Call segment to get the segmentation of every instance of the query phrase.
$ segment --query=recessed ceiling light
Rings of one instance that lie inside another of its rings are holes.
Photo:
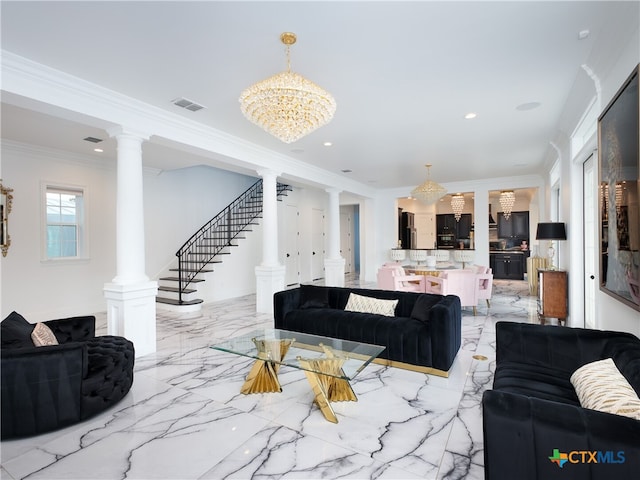
[[[104,151],[104,150],[100,148],[96,148],[95,147],[94,152],[101,153],[105,152]]]
[[[328,142],[324,142],[323,145],[327,147],[328,147],[332,146],[332,142],[326,141]]]
[[[463,117],[466,119],[473,119],[477,117],[477,114],[473,112],[469,112]]]
[[[578,38],[579,40],[583,40],[589,37],[590,33],[591,32],[587,29],[583,30],[581,30],[578,34]]]
[[[517,106],[516,105],[516,110],[522,111],[526,111],[535,109],[541,106],[541,102],[537,102],[533,101],[535,102],[530,102],[521,104]]]

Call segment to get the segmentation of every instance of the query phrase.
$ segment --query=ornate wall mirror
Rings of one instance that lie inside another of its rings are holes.
[[[10,237],[8,231],[8,216],[11,211],[13,197],[12,193],[14,189],[6,188],[2,185],[2,181],[0,178],[0,217],[1,221],[0,226],[0,247],[2,251],[2,255],[6,257],[10,243]]]
[[[640,140],[639,127],[640,105],[638,91],[638,81],[640,65],[636,67],[598,119],[600,226],[600,290],[640,311],[640,210],[639,206],[640,192]]]

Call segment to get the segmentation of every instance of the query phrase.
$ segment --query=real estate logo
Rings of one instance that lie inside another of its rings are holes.
[[[583,450],[571,451],[567,453],[561,452],[559,449],[555,448],[552,455],[548,457],[551,462],[557,464],[559,468],[563,468],[567,463],[576,464],[588,464],[592,463],[605,464],[618,464],[625,463],[625,451],[587,451]]]
[[[560,453],[559,449],[554,449],[553,451],[553,455],[547,458],[553,463],[555,463],[561,468],[563,468],[564,464],[567,463],[568,459],[568,454],[566,453]]]

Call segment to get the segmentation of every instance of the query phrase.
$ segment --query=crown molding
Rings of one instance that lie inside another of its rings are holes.
[[[135,99],[4,50],[1,52],[2,78],[2,90],[39,103],[44,112],[51,114],[51,106],[83,116],[83,121],[93,120],[96,127],[107,129],[114,126],[130,127],[143,124],[146,132],[180,144],[187,145],[222,156],[225,163],[255,170],[265,168],[283,172],[284,176],[299,179],[304,182],[325,187],[335,186],[357,194],[370,197],[375,195],[375,189],[336,174],[277,153],[242,139]]]
[[[39,160],[53,160],[57,162],[85,166],[89,165],[90,167],[108,170],[115,170],[115,164],[111,158],[99,158],[46,147],[9,140],[2,139],[1,146],[3,156],[8,153],[30,157]]]

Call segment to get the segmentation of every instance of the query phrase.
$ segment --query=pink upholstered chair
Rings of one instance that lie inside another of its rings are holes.
[[[425,292],[428,293],[443,295],[455,295],[459,297],[461,302],[461,307],[472,307],[474,315],[476,314],[478,298],[477,293],[477,275],[471,270],[454,269],[456,270],[450,270],[442,271],[438,277],[427,275],[425,278],[426,281]]]
[[[377,280],[378,288],[385,290],[390,290],[423,293],[425,292],[425,277],[422,275],[407,275],[403,267],[397,264],[387,263],[380,268],[377,273]]]
[[[487,308],[491,307],[490,306],[490,301],[492,294],[493,276],[491,268],[487,267],[474,265],[476,273],[477,283],[477,289],[478,287],[477,296],[479,301],[485,299],[487,304]]]

